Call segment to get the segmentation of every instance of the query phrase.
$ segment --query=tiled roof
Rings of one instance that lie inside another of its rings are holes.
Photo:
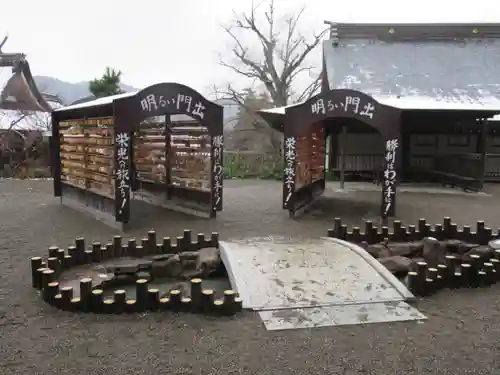
[[[330,89],[339,88],[348,88],[361,91],[371,95],[393,97],[424,97],[436,101],[473,104],[492,103],[500,102],[500,26],[492,25],[483,36],[473,33],[474,26],[450,25],[444,34],[442,28],[435,29],[441,33],[435,37],[429,32],[424,36],[406,31],[407,37],[400,40],[379,37],[380,31],[376,32],[368,27],[348,28],[344,25],[333,38],[323,43],[323,51]],[[461,36],[468,30],[472,33],[470,38],[457,39],[451,37],[454,26]],[[418,31],[418,25],[412,25],[414,31]],[[497,33],[499,37],[491,37]],[[387,30],[387,24],[382,29]],[[396,25],[393,30],[398,30]]]

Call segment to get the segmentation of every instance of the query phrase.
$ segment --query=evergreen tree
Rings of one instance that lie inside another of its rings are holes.
[[[109,67],[107,67],[102,77],[98,79],[95,79],[89,82],[89,91],[96,97],[102,97],[119,94],[123,92],[120,88],[121,77],[122,71],[117,71]]]

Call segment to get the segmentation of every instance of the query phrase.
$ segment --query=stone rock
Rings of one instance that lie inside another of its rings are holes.
[[[180,277],[183,271],[182,265],[179,257],[177,253],[175,255],[171,257],[166,261],[166,265],[168,269],[167,273],[169,277],[176,278]]]
[[[107,290],[115,286],[116,285],[116,281],[115,277],[111,277],[107,279],[102,281],[102,282],[94,287],[94,289],[98,289]]]
[[[189,259],[191,260],[181,260],[181,264],[183,269],[183,271],[190,270],[195,270],[197,265],[197,260],[193,260]]]
[[[180,257],[181,262],[186,261],[195,261],[198,259],[199,253],[196,251],[184,251],[186,252],[182,252],[178,253],[179,259]]]
[[[123,274],[117,275],[115,276],[113,286],[117,286],[132,285],[134,284],[137,278],[135,273],[133,274]]]
[[[500,249],[500,239],[495,239],[490,241],[489,241],[488,245],[495,250],[498,249]]]
[[[479,246],[479,244],[473,244],[462,242],[458,245],[457,252],[459,255],[463,255],[470,251],[472,249]]]
[[[153,263],[157,261],[165,261],[169,259],[174,255],[172,254],[163,254],[159,255],[156,255],[152,257],[152,259]]]
[[[406,257],[400,256],[390,256],[386,257],[377,259],[378,261],[392,273],[396,275],[406,275],[410,269],[413,263],[412,259]]]
[[[383,244],[379,243],[379,244],[368,245],[366,249],[367,252],[375,258],[379,258],[388,257],[391,255],[390,252],[389,248],[388,248]]]
[[[137,272],[138,268],[136,264],[126,264],[122,265],[118,265],[114,267],[114,272],[116,276],[124,274],[125,275],[129,275],[134,274]]]
[[[140,271],[150,271],[152,268],[152,261],[141,261],[141,262],[137,264],[137,270]]]
[[[112,273],[114,274],[116,269],[116,265],[106,265],[104,266],[103,266],[106,273]]]
[[[416,267],[417,263],[422,262],[426,262],[424,258],[422,257],[414,257],[416,258],[412,258],[413,263],[415,267],[412,267],[416,269]]]
[[[152,266],[151,274],[154,279],[161,278],[165,278],[169,276],[169,272],[168,259],[167,260],[157,261],[153,261]]]
[[[445,248],[447,252],[455,254],[459,253],[459,249],[462,244],[462,241],[454,239],[449,239],[451,240],[446,240],[441,242],[441,245]]]
[[[183,271],[183,273],[180,277],[180,279],[187,281],[188,281],[194,278],[202,278],[204,277],[203,272],[197,269],[192,269],[194,270]]]
[[[476,254],[480,256],[480,261],[483,262],[488,261],[492,258],[494,253],[494,249],[492,247],[485,245],[481,246],[479,246],[472,249],[463,256],[464,260],[468,259],[472,254]]]
[[[112,283],[114,278],[114,274],[106,271],[106,268],[101,265],[96,266],[92,268],[92,269],[89,275],[92,279],[93,286],[98,288],[102,288],[102,285],[108,283]]]
[[[422,254],[423,248],[423,243],[419,241],[413,242],[390,243],[386,246],[388,247],[390,256],[399,256],[412,257],[417,256]]]
[[[427,237],[423,239],[423,251],[422,255],[425,260],[430,266],[434,266],[445,261],[446,252],[446,248],[440,244],[438,240],[432,237]]]
[[[225,268],[222,262],[219,249],[215,248],[204,248],[199,251],[199,256],[197,260],[196,269],[200,271],[201,273],[200,277],[205,278],[212,276],[222,276],[222,274],[225,274]]]
[[[223,262],[221,260],[217,267],[213,272],[212,270],[211,276],[216,277],[228,277],[227,270]]]

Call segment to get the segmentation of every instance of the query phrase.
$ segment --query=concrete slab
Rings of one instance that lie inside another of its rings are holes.
[[[295,239],[280,237],[253,238],[237,241],[220,243],[221,255],[226,267],[232,287],[241,295],[244,308],[257,309],[268,330],[320,327],[323,326],[426,319],[423,315],[404,302],[414,298],[402,283],[363,249],[356,245],[332,238],[307,239]]]
[[[491,195],[484,192],[464,191],[458,188],[444,187],[439,184],[423,183],[403,183],[398,186],[399,193],[412,193],[419,194],[442,195],[474,196],[490,197]],[[340,183],[336,181],[329,181],[326,186],[326,190],[335,194],[347,194],[351,192],[381,192],[382,187],[373,183],[367,182],[346,182],[344,189],[340,189]]]
[[[288,308],[311,307],[360,303],[400,301],[412,298],[411,293],[392,275],[365,251],[355,245],[329,238],[295,240],[275,237],[268,240],[252,239],[221,243],[221,256],[226,266],[231,283],[243,299],[244,307],[258,310]]]
[[[427,318],[413,307],[404,302],[383,302],[367,304],[357,304],[341,306],[328,306],[312,308],[301,308],[281,310],[274,310],[260,311],[259,314],[265,325],[267,330],[281,330],[343,325],[396,322],[401,321],[424,320]]]
[[[166,200],[166,197],[159,196],[145,190],[141,190],[132,193],[132,199],[142,201],[152,205],[161,207],[177,212],[202,218],[211,218],[210,212],[205,211],[200,207],[190,207],[186,206],[187,202],[183,205],[179,204],[172,200]]]

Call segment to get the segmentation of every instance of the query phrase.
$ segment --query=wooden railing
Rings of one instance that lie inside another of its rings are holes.
[[[355,155],[345,155],[344,171],[349,172],[370,172],[378,170],[383,167],[384,160],[384,156],[381,154]],[[337,155],[336,160],[336,164],[332,171],[340,171],[342,164],[342,159],[340,155]]]
[[[466,154],[454,154],[437,156],[435,160],[434,169],[436,171],[454,175],[466,178],[471,178],[477,180],[481,180],[483,171],[482,165],[481,154],[475,153],[468,153]]]
[[[410,167],[411,169],[422,170],[432,170],[434,167],[435,157],[434,155],[418,154],[412,154],[414,155],[410,155]]]

